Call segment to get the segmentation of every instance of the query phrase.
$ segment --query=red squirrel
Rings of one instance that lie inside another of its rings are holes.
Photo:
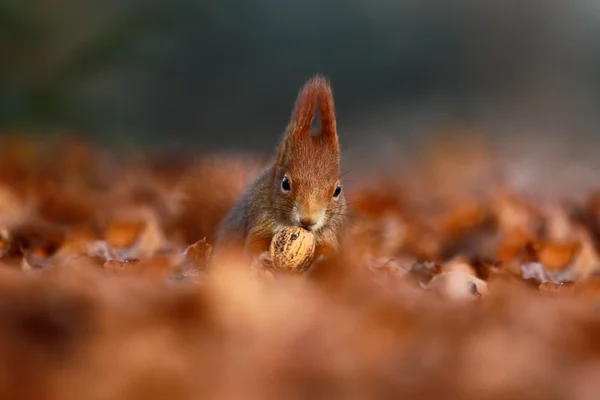
[[[259,257],[268,259],[268,250],[273,236],[282,226],[300,226],[312,232],[316,240],[316,257],[338,250],[341,230],[345,220],[347,206],[340,180],[340,150],[337,132],[333,95],[329,81],[317,74],[306,82],[297,96],[291,118],[271,163],[249,186],[242,197],[221,222],[215,244],[216,253],[225,248],[242,250],[246,257]],[[320,117],[320,129],[316,132],[310,131],[318,104]]]

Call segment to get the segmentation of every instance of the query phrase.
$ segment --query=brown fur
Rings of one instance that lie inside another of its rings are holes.
[[[318,255],[338,248],[340,229],[345,220],[346,204],[343,187],[341,194],[336,198],[332,197],[340,178],[340,152],[336,126],[334,100],[329,82],[318,74],[309,80],[303,87],[298,95],[291,119],[277,150],[274,162],[262,172],[248,188],[243,196],[221,223],[216,242],[216,251],[236,248],[251,256],[267,251],[272,237],[280,226],[298,225],[297,217],[316,216],[324,209],[324,216],[319,227],[313,231],[316,237]],[[311,127],[318,102],[321,126],[319,132],[311,133]],[[291,182],[291,192],[281,191],[281,181],[286,174]]]

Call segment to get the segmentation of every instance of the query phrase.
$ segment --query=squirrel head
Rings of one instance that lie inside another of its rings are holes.
[[[274,196],[273,201],[279,221],[283,224],[301,226],[312,231],[318,231],[334,216],[344,214],[345,201],[340,180],[340,154],[333,97],[329,82],[320,75],[316,75],[305,83],[298,95],[290,121],[279,147],[273,173],[272,192]],[[311,128],[318,104],[320,119],[320,129],[312,133]]]

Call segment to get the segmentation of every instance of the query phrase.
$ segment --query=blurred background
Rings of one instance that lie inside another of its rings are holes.
[[[331,80],[336,97],[340,134],[345,147],[377,143],[388,149],[387,143],[408,143],[442,127],[458,124],[491,137],[528,136],[535,140],[552,141],[595,137],[600,99],[600,2],[592,0],[500,0],[483,2],[475,0],[305,0],[301,1],[263,0],[248,2],[233,0],[1,0],[0,5],[0,127],[3,134],[33,132],[41,136],[71,131],[104,143],[154,148],[243,149],[270,150],[286,125],[297,92],[305,79],[320,71]]]

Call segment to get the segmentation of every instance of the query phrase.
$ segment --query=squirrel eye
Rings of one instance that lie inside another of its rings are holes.
[[[291,187],[289,179],[287,176],[284,176],[282,181],[281,183],[281,187],[283,191],[290,191],[291,189]]]
[[[338,197],[340,195],[341,191],[341,186],[342,185],[338,184],[334,192],[333,197]]]

